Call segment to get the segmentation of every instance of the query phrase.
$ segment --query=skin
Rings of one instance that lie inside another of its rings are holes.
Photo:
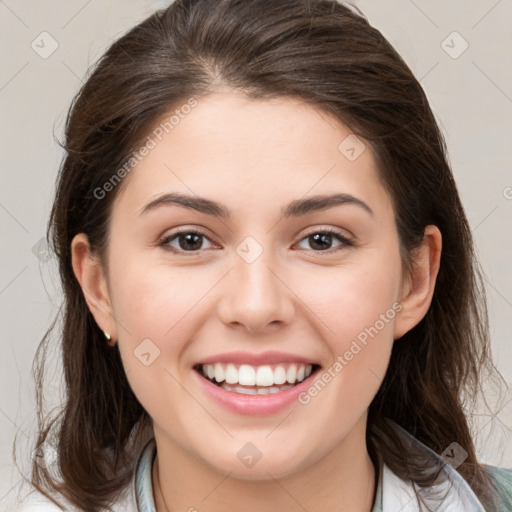
[[[153,469],[153,486],[157,510],[242,511],[372,511],[375,492],[375,469],[368,454],[365,438],[367,411],[387,369],[392,343],[424,318],[431,302],[441,251],[441,234],[436,226],[426,226],[424,243],[416,253],[414,275],[403,277],[395,220],[390,197],[380,183],[370,145],[354,162],[347,159],[337,147],[352,132],[338,120],[294,99],[252,100],[229,89],[200,99],[197,106],[125,178],[113,207],[105,269],[91,252],[85,234],[76,235],[72,245],[74,271],[97,323],[118,345],[132,390],[153,419],[158,454]],[[308,405],[296,404],[282,412],[258,417],[230,413],[211,401],[193,378],[191,366],[207,356],[240,349],[256,353],[274,349],[313,358],[324,368],[330,367],[337,356],[346,352],[357,335],[373,324],[396,302],[402,308]],[[141,215],[140,210],[161,193],[184,192],[221,202],[232,211],[231,219],[223,220],[177,206],[163,206]],[[343,205],[285,220],[279,210],[291,201],[315,194],[349,193],[368,204],[374,215],[355,205]],[[163,249],[157,242],[180,226],[204,232],[195,255],[177,237],[170,243],[180,254]],[[343,245],[335,236],[323,252],[308,236],[331,227],[353,241],[353,246]],[[134,355],[134,350],[147,337],[159,348],[161,355],[146,367]],[[255,239],[264,251],[253,263],[247,263],[235,250],[248,235]],[[263,457],[249,469],[236,456],[246,441],[256,445]]]

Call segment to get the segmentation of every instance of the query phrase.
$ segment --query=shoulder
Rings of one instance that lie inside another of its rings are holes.
[[[151,438],[140,450],[138,459],[132,472],[132,476],[129,482],[117,492],[117,496],[112,497],[113,501],[103,512],[137,512],[139,509],[137,505],[136,473],[139,472],[139,479],[141,479],[142,491],[147,491],[147,482],[149,482],[149,494],[147,498],[149,504],[153,503],[152,499],[151,484],[151,458],[155,452],[155,445],[154,438]],[[62,506],[56,504],[43,494],[29,484],[23,492],[24,495],[21,501],[17,501],[16,505],[8,510],[12,512],[83,512],[83,509],[69,504],[61,495],[55,498]],[[154,510],[154,506],[148,510]],[[142,464],[145,460],[147,464]]]
[[[65,502],[61,508],[44,495],[34,490],[20,502],[13,512],[83,512]],[[127,485],[118,496],[114,504],[109,508],[104,512],[133,512],[137,511],[136,501],[134,493],[133,485]],[[62,501],[61,497],[58,501]]]
[[[36,491],[32,491],[15,509],[15,512],[61,512],[66,509],[60,507],[55,504],[50,500],[40,493]]]
[[[505,510],[512,510],[512,468],[504,468],[488,465],[483,465],[491,477],[498,491],[502,507],[510,507]]]
[[[512,491],[512,468],[504,468],[488,465],[484,465],[485,469],[490,473],[492,478],[501,483],[502,485],[509,486]]]

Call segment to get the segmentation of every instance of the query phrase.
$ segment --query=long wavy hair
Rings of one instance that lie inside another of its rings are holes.
[[[388,370],[368,412],[367,445],[373,462],[383,460],[393,472],[423,489],[433,485],[437,473],[425,472],[425,465],[395,432],[394,422],[439,454],[455,440],[468,454],[457,470],[491,511],[495,492],[485,467],[478,461],[469,421],[485,377],[498,374],[491,359],[487,310],[481,271],[475,255],[471,232],[448,161],[446,145],[422,87],[404,61],[379,31],[371,26],[359,9],[330,0],[175,0],[168,8],[159,10],[114,42],[94,67],[72,103],[66,122],[63,158],[47,232],[48,241],[57,257],[64,295],[59,332],[66,395],[61,409],[49,415],[44,409],[44,363],[55,322],[42,339],[34,361],[38,406],[38,446],[52,440],[57,452],[57,473],[33,460],[31,484],[56,502],[63,498],[83,511],[98,511],[111,504],[133,473],[134,457],[151,430],[151,420],[129,387],[117,347],[109,347],[89,310],[71,266],[71,241],[78,232],[87,234],[93,251],[101,258],[105,256],[112,205],[120,187],[115,187],[100,199],[97,192],[136,153],[161,117],[192,97],[200,99],[225,86],[254,98],[291,97],[335,116],[374,148],[380,178],[392,198],[404,275],[411,273],[414,249],[422,243],[425,225],[434,224],[442,231],[443,249],[435,291],[427,315],[412,329],[394,343]]]

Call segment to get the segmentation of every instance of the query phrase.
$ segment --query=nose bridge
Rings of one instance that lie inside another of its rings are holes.
[[[231,323],[242,324],[251,331],[257,331],[272,323],[288,321],[293,310],[291,293],[279,277],[277,259],[270,249],[265,248],[252,237],[247,237],[236,249],[234,257],[234,267],[229,274],[228,283],[226,290],[220,302],[220,317],[227,324]]]

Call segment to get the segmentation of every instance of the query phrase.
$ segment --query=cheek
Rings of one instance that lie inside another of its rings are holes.
[[[113,286],[115,293],[113,300],[114,311],[116,318],[126,329],[120,331],[120,337],[128,337],[134,340],[146,338],[156,339],[160,342],[177,337],[177,333],[182,332],[189,324],[195,313],[194,309],[211,286],[207,278],[203,279],[199,278],[197,274],[191,276],[191,272],[181,269],[173,269],[159,265],[141,265],[137,268],[129,267],[124,269],[120,268],[114,273]]]
[[[314,411],[313,425],[310,430],[325,431],[325,425],[329,425],[333,435],[341,439],[365,413],[382,383],[387,369],[394,340],[393,331],[394,323],[401,306],[395,299],[393,283],[384,280],[377,284],[374,280],[372,284],[354,281],[341,292],[337,292],[335,304],[329,304],[324,316],[329,324],[329,331],[324,326],[323,337],[329,349],[330,360],[303,395],[299,397],[299,402],[308,410]]]
[[[154,420],[160,420],[163,413],[176,417],[181,402],[182,390],[179,382],[182,378],[179,363],[190,339],[194,338],[195,317],[196,311],[194,307],[205,292],[196,281],[193,287],[186,282],[185,273],[160,266],[142,264],[139,258],[137,266],[118,267],[112,274],[112,288],[116,290],[112,300],[115,315],[119,325],[118,332],[118,344],[125,372],[131,388],[143,407]]]
[[[366,263],[362,262],[330,271],[323,275],[318,274],[314,280],[308,281],[301,293],[301,297],[307,297],[307,304],[321,322],[321,332],[329,342],[332,351],[338,354],[343,353],[350,348],[351,341],[357,339],[364,343],[365,339],[381,335],[385,338],[391,336],[396,315],[401,308],[399,304],[400,265],[397,261],[389,265]]]
[[[345,292],[340,294],[332,314],[334,325],[337,352],[342,353],[351,348],[352,342],[357,341],[364,347],[370,339],[379,339],[383,340],[393,336],[393,328],[397,310],[401,309],[397,299],[397,288],[395,282],[390,282],[388,277],[381,273],[373,279],[352,280],[345,284]]]
[[[112,289],[116,291],[112,298],[114,312],[118,326],[118,343],[126,375],[136,396],[150,414],[155,413],[162,407],[165,396],[178,396],[180,389],[176,379],[181,380],[183,368],[179,364],[190,340],[194,338],[197,326],[201,324],[198,320],[198,303],[208,290],[208,281],[195,278],[192,286],[189,273],[174,269],[141,264],[140,268],[119,266],[112,274]]]
[[[366,409],[377,391],[385,374],[394,340],[394,323],[402,307],[399,301],[401,267],[398,253],[392,253],[389,258],[361,260],[356,264],[339,269],[315,281],[316,286],[302,292],[308,295],[308,305],[316,314],[319,320],[316,325],[329,350],[330,363],[323,373],[323,380],[312,393],[322,393],[322,400],[332,400],[331,411],[340,410],[336,404],[344,404],[357,416]],[[324,394],[322,385],[332,390]],[[343,415],[348,410],[343,406]]]

